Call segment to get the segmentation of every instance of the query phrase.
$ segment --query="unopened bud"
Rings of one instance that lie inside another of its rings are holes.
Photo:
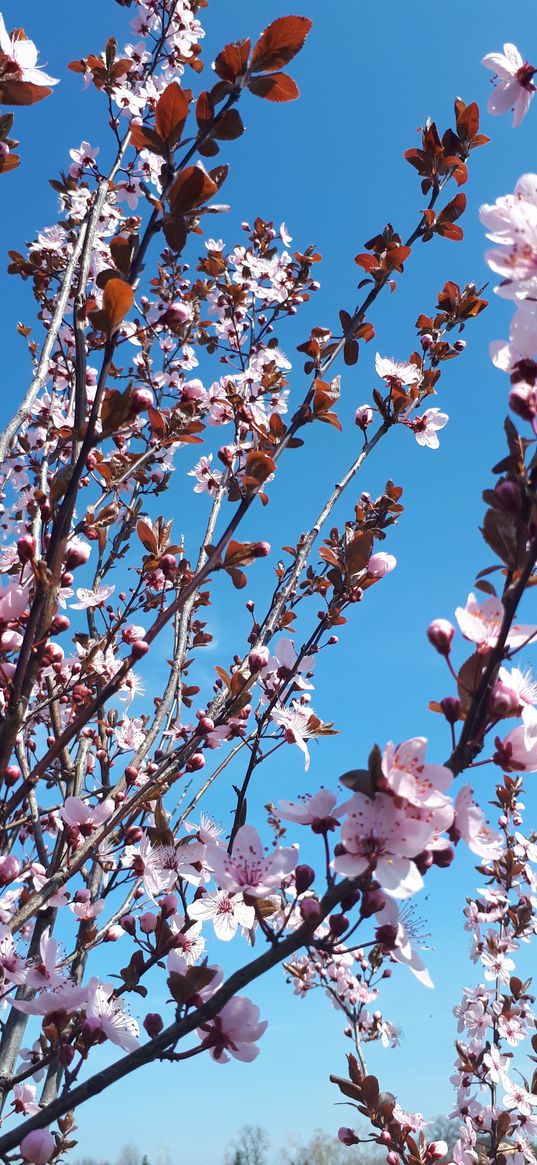
[[[134,660],[140,660],[150,649],[150,645],[145,640],[137,639],[132,645],[131,653]]]
[[[427,628],[427,635],[430,642],[441,655],[448,656],[451,649],[451,645],[455,632],[454,627],[447,619],[439,618],[432,621]]]
[[[187,772],[193,772],[202,769],[206,763],[204,754],[200,752],[196,752],[188,760],[185,767]]]
[[[164,1026],[164,1021],[159,1013],[148,1013],[143,1021],[143,1025],[150,1039],[156,1038],[161,1032]]]
[[[347,1146],[352,1146],[359,1143],[359,1139],[351,1129],[347,1127],[340,1127],[338,1131],[338,1138],[340,1142]]]
[[[31,535],[26,534],[17,541],[17,552],[21,563],[26,563],[31,561],[35,558],[36,552],[36,540]]]
[[[461,701],[456,697],[444,697],[440,703],[441,708],[444,715],[449,724],[454,725],[459,719],[461,712]]]
[[[528,385],[524,385],[520,384],[513,387],[510,392],[509,397],[509,406],[515,414],[526,420],[531,422],[537,414],[537,395],[534,388]]]
[[[373,412],[370,406],[362,405],[356,409],[354,420],[355,425],[362,429],[365,433],[366,428],[373,422]]]
[[[313,868],[306,864],[299,864],[295,870],[295,883],[297,895],[301,895],[307,891],[313,883],[315,879],[315,872]]]
[[[301,901],[299,907],[301,916],[304,921],[313,926],[317,926],[321,920],[321,910],[319,902],[316,898],[308,898]]]
[[[261,646],[249,653],[248,662],[251,673],[255,674],[262,670],[268,664],[269,658],[269,649],[265,646]]]
[[[258,558],[265,557],[269,555],[271,550],[271,547],[269,543],[265,541],[259,542],[254,545],[253,550],[254,557]]]
[[[139,387],[133,391],[131,399],[131,411],[136,415],[154,405],[154,397],[152,391],[148,388]]]

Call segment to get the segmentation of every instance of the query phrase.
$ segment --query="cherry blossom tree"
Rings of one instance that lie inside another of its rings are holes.
[[[312,29],[307,16],[281,16],[251,38],[225,45],[203,73],[203,0],[117,0],[130,13],[131,37],[122,49],[114,37],[69,67],[102,96],[103,123],[71,150],[65,172],[53,180],[60,207],[58,222],[43,228],[24,253],[10,251],[9,275],[27,281],[39,306],[42,344],[26,334],[35,375],[0,440],[3,488],[0,612],[0,885],[2,1159],[45,1165],[73,1149],[76,1108],[148,1063],[209,1056],[217,1073],[233,1058],[248,1063],[257,1057],[268,1022],[255,1002],[255,980],[279,964],[299,997],[322,987],[354,1043],[347,1079],[333,1077],[360,1114],[360,1129],[341,1128],[340,1143],[380,1147],[390,1165],[425,1165],[448,1156],[446,1141],[429,1136],[422,1114],[406,1112],[367,1070],[367,1044],[396,1042],[398,1029],[382,1010],[382,982],[393,973],[433,985],[414,938],[409,905],[433,866],[448,872],[459,844],[476,855],[482,887],[468,898],[464,919],[482,982],[465,990],[455,1017],[458,1138],[450,1156],[456,1165],[534,1161],[536,1084],[514,1065],[514,1049],[537,1051],[530,985],[516,975],[516,952],[535,932],[537,836],[524,822],[523,781],[537,766],[537,685],[517,655],[533,646],[537,630],[520,608],[536,578],[535,441],[537,434],[537,176],[523,175],[514,192],[481,209],[500,297],[515,302],[509,338],[492,342],[491,362],[510,377],[506,445],[485,495],[485,566],[453,599],[457,628],[441,612],[426,631],[453,691],[431,707],[446,723],[446,757],[431,757],[424,736],[371,744],[368,761],[325,786],[311,774],[295,797],[275,805],[259,788],[258,767],[277,751],[298,748],[308,771],[311,743],[337,731],[312,705],[316,672],[357,605],[396,568],[389,532],[403,515],[402,490],[390,477],[378,498],[361,489],[341,530],[332,524],[334,509],[398,427],[427,451],[438,450],[448,415],[434,403],[446,364],[464,353],[462,331],[488,306],[471,278],[462,288],[446,275],[435,303],[425,303],[406,353],[375,355],[376,387],[355,414],[359,450],[305,531],[277,557],[265,609],[241,596],[249,578],[274,569],[274,553],[262,532],[275,474],[295,474],[293,454],[316,424],[342,428],[336,408],[345,372],[374,339],[374,316],[384,291],[398,287],[417,245],[460,242],[472,151],[486,144],[476,103],[455,99],[453,122],[443,133],[429,120],[404,156],[420,177],[415,223],[402,234],[383,226],[358,255],[358,302],[305,334],[296,318],[317,290],[318,252],[304,241],[295,251],[287,227],[256,218],[232,247],[207,226],[206,216],[222,215],[228,151],[240,151],[243,101],[289,102],[300,96],[290,68]],[[0,21],[0,102],[25,107],[56,94],[57,80],[41,70],[33,41]],[[495,115],[514,107],[517,125],[532,103],[534,69],[511,44],[483,59],[497,78],[488,109]],[[222,581],[229,610],[249,616],[231,660],[221,660],[208,698],[198,682]],[[186,549],[169,499],[172,480],[187,508],[195,492],[207,503],[197,547]],[[225,830],[206,813],[205,797],[231,764],[241,766]],[[10,112],[0,118],[0,170],[6,174],[18,164]],[[502,773],[478,801],[465,771],[489,762]],[[236,952],[235,969],[227,976],[204,952],[212,935]],[[298,375],[280,345],[280,327],[292,320],[304,373]],[[164,685],[144,696],[157,650],[168,660]],[[118,956],[113,983],[96,973],[104,946]],[[106,134],[116,154],[108,171],[99,164]],[[106,1067],[96,1070],[93,1052],[105,1045]],[[165,1015],[151,1002],[166,984]],[[195,468],[186,470],[188,446],[197,446]]]

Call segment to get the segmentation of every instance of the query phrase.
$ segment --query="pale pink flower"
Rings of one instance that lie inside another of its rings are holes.
[[[497,82],[487,104],[488,112],[494,115],[501,115],[512,108],[514,112],[513,125],[518,126],[528,111],[535,89],[532,79],[537,70],[523,59],[517,47],[510,43],[505,43],[503,53],[489,53],[482,60],[482,64],[494,73]]]
[[[25,613],[29,606],[29,601],[28,584],[22,585],[18,583],[11,583],[0,591],[0,622],[7,623],[17,620]]]
[[[322,788],[317,794],[305,796],[301,804],[288,801],[280,801],[278,807],[278,813],[281,818],[300,824],[313,826],[315,832],[322,832],[327,829],[333,829],[343,814],[342,806],[336,806],[337,796],[329,790]]]
[[[515,1081],[508,1080],[506,1086],[506,1093],[503,1097],[503,1104],[507,1110],[511,1110],[516,1109],[523,1116],[531,1116],[533,1110],[537,1105],[537,1095],[529,1091]]]
[[[28,1116],[34,1115],[40,1111],[40,1107],[36,1100],[36,1086],[29,1084],[16,1084],[13,1088],[13,1108],[15,1113],[23,1113]]]
[[[14,940],[11,932],[8,926],[2,924],[0,927],[0,967],[6,980],[15,984],[19,985],[25,982],[26,978],[26,962],[16,954]]]
[[[88,983],[86,1013],[89,1019],[98,1020],[101,1029],[108,1039],[128,1052],[138,1047],[139,1028],[137,1023],[132,1016],[125,1012],[119,1000],[113,998],[114,988],[112,984],[103,983],[96,977],[92,977]]]
[[[284,738],[287,743],[296,744],[304,755],[305,760],[304,769],[309,770],[310,758],[307,742],[308,739],[316,736],[319,725],[319,721],[309,706],[301,703],[297,700],[293,700],[288,708],[281,705],[276,705],[271,714],[271,719],[277,724],[284,729]]]
[[[19,81],[47,87],[57,85],[59,80],[52,77],[37,67],[38,52],[34,43],[22,35],[18,31],[10,37],[7,32],[3,16],[0,12],[0,53],[7,58],[13,66],[13,72]],[[4,62],[2,66],[4,72],[9,72]]]
[[[202,456],[192,470],[188,472],[187,476],[192,476],[196,478],[196,484],[194,488],[194,492],[199,493],[208,492],[211,496],[215,495],[223,479],[223,475],[221,471],[211,468],[211,464],[213,459],[212,453],[207,456]]]
[[[423,882],[416,865],[411,859],[416,856],[425,848],[433,832],[429,822],[409,818],[403,807],[397,807],[393,799],[385,794],[378,794],[372,800],[357,792],[345,805],[346,817],[342,827],[341,838],[346,852],[336,857],[333,864],[336,872],[355,877],[370,869],[383,888],[395,897],[407,898],[422,888]]]
[[[224,1063],[229,1061],[230,1055],[243,1062],[252,1062],[260,1052],[256,1043],[268,1026],[267,1021],[259,1021],[260,1011],[247,997],[236,996],[226,1003],[216,1018],[203,1025],[196,1031],[201,1040],[211,1040],[210,1056],[218,1062]]]
[[[496,645],[505,613],[503,605],[499,597],[491,596],[480,605],[474,593],[470,593],[465,608],[459,607],[454,612],[461,631],[465,638],[476,643],[477,651],[484,651]],[[518,648],[522,646],[537,633],[537,626],[520,624],[512,624],[506,640],[506,646]]]
[[[489,354],[495,367],[510,374],[512,382],[521,385],[527,384],[533,387],[537,378],[537,365],[535,358],[537,351],[537,303],[523,299],[511,319],[509,334],[509,342],[501,341],[493,341],[489,347]]]
[[[115,585],[101,584],[96,589],[81,587],[77,589],[76,593],[79,601],[71,605],[72,610],[84,610],[97,608],[103,606],[116,589]]]
[[[526,730],[524,724],[512,729],[500,744],[497,753],[494,758],[499,765],[509,771],[524,771],[533,772],[537,771],[537,739],[532,738],[528,749],[526,742]]]
[[[135,751],[144,743],[145,735],[144,719],[141,717],[136,717],[131,719],[128,715],[124,715],[120,724],[115,728],[114,732],[117,745],[121,751]]]
[[[122,865],[134,870],[136,877],[142,877],[145,891],[148,896],[155,900],[159,894],[169,892],[177,881],[177,871],[174,864],[173,868],[163,866],[161,851],[162,847],[153,847],[146,833],[140,840],[139,846],[134,845],[125,847],[121,860]]]
[[[389,786],[397,796],[404,798],[417,806],[423,805],[427,806],[442,805],[446,802],[442,794],[450,787],[453,777],[451,770],[441,765],[425,764],[427,741],[425,737],[417,737],[395,746],[389,741],[384,751],[382,761],[382,770]]]
[[[96,159],[100,152],[100,147],[92,147],[88,142],[84,140],[78,149],[71,149],[69,152],[73,162],[69,169],[69,174],[77,179],[81,177],[85,168],[92,168]]]
[[[212,919],[216,936],[223,941],[230,941],[235,935],[239,925],[249,930],[253,927],[255,920],[255,911],[253,906],[246,905],[242,894],[231,895],[222,889],[213,894],[207,892],[200,898],[195,900],[188,908],[188,913],[191,918],[199,920]]]
[[[87,994],[87,987],[77,987],[71,980],[65,980],[63,984],[52,991],[46,991],[31,999],[27,1000],[13,998],[10,1003],[16,1009],[30,1015],[37,1015],[46,1016],[58,1011],[63,1011],[70,1013],[78,1010],[86,1004]]]
[[[412,928],[406,925],[402,917],[396,902],[388,896],[384,896],[384,906],[376,915],[381,933],[383,927],[387,927],[393,932],[390,937],[393,942],[393,948],[390,944],[390,955],[395,961],[405,964],[422,984],[430,989],[434,987],[430,974],[412,942]]]
[[[439,448],[439,439],[437,434],[447,423],[449,419],[448,415],[442,412],[439,408],[435,407],[426,410],[421,416],[406,421],[406,423],[413,431],[418,444],[433,449]]]
[[[68,796],[60,812],[60,816],[67,825],[79,831],[83,836],[87,837],[110,817],[114,810],[114,802],[107,798],[92,808],[78,797]]]
[[[207,859],[213,869],[215,878],[222,889],[235,893],[245,893],[254,898],[262,898],[269,895],[280,886],[287,875],[293,871],[297,861],[298,853],[296,849],[279,847],[267,855],[264,850],[257,830],[252,825],[244,825],[237,831],[231,855],[228,855],[224,847],[216,844],[208,844],[207,849]]]
[[[297,665],[298,654],[291,638],[282,638],[278,643],[266,666],[261,673],[265,685],[272,688],[277,687],[284,681],[292,676],[294,685],[301,690],[310,690],[314,687],[305,677],[306,673],[313,672],[315,665],[315,657],[306,655]]]
[[[455,812],[454,823],[454,830],[456,835],[464,840],[472,852],[485,859],[494,860],[500,857],[503,852],[504,844],[501,836],[495,832],[485,823],[484,814],[480,807],[474,802],[472,787],[468,783],[459,790],[454,805]]]
[[[377,353],[375,359],[375,367],[378,375],[392,387],[419,385],[422,380],[422,374],[420,369],[414,363],[397,362],[390,358],[386,357],[382,357]]]
[[[509,1059],[501,1054],[497,1044],[493,1043],[490,1047],[489,1051],[484,1054],[483,1058],[483,1062],[487,1070],[487,1077],[489,1081],[496,1084],[500,1083],[505,1089],[510,1088],[510,1083],[508,1075]]]
[[[45,988],[51,991],[65,982],[65,975],[57,965],[60,945],[51,933],[50,927],[47,927],[40,939],[39,950],[39,958],[29,970],[26,981],[28,986],[37,990]]]
[[[502,983],[507,984],[511,975],[515,968],[514,960],[510,958],[505,950],[496,949],[498,950],[484,951],[481,956],[482,963],[485,968],[484,977],[489,981],[494,981],[498,980]]]

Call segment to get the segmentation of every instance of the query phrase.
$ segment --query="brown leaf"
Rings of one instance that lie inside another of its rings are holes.
[[[201,166],[190,166],[181,172],[175,182],[169,196],[170,206],[174,217],[178,217],[200,206],[216,193],[218,186]]]
[[[48,96],[52,93],[52,88],[41,86],[28,82],[12,79],[8,77],[0,82],[0,104],[19,106],[28,106],[38,102]]]
[[[224,80],[234,84],[237,78],[245,72],[249,56],[251,45],[250,38],[228,44],[224,48],[217,56],[214,62],[214,69],[217,75]]]
[[[134,293],[132,287],[122,279],[112,278],[107,283],[103,293],[102,314],[104,316],[102,330],[110,337],[116,331],[131,308],[134,300]]]
[[[306,38],[312,26],[312,22],[309,18],[301,16],[286,16],[274,20],[263,32],[254,48],[251,64],[251,72],[266,73],[283,68],[302,48]]]
[[[300,93],[299,89],[295,81],[288,75],[284,73],[278,73],[267,76],[252,77],[248,84],[249,90],[254,94],[271,101],[280,103],[290,101],[299,97]]]
[[[189,109],[189,96],[176,81],[168,85],[161,95],[157,103],[155,115],[155,124],[157,132],[166,144],[172,149],[177,145],[180,140]]]

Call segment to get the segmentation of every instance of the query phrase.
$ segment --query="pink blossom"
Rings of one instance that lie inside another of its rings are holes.
[[[27,976],[27,985],[37,990],[45,988],[51,991],[65,983],[65,975],[57,965],[60,945],[51,933],[50,927],[47,927],[41,937],[39,945],[39,958],[29,970]]]
[[[494,115],[501,115],[510,109],[514,110],[513,125],[518,126],[528,111],[535,89],[532,79],[537,70],[523,59],[515,44],[504,43],[504,53],[489,53],[482,60],[482,64],[494,73],[497,83],[489,98],[487,105],[488,111]]]
[[[73,610],[84,610],[97,608],[103,606],[116,589],[115,585],[102,584],[94,589],[82,587],[77,588],[76,594],[79,601],[71,605]]]
[[[407,926],[395,901],[387,896],[384,896],[384,906],[376,915],[379,922],[379,929],[376,933],[377,941],[383,941],[378,937],[385,927],[391,931],[389,953],[395,961],[405,964],[422,984],[431,989],[434,985],[430,974],[412,942],[411,926]]]
[[[533,301],[523,300],[512,317],[509,334],[509,342],[494,341],[490,344],[489,351],[492,362],[499,369],[510,374],[512,384],[534,386],[537,379],[537,365],[535,358],[537,351],[537,306]]]
[[[236,996],[226,1003],[216,1018],[201,1026],[196,1032],[202,1040],[211,1041],[210,1052],[211,1057],[222,1064],[229,1061],[230,1055],[243,1062],[252,1062],[260,1052],[256,1043],[268,1026],[267,1021],[259,1021],[260,1011],[247,997]]]
[[[88,983],[86,1011],[88,1018],[98,1020],[101,1029],[110,1041],[127,1051],[131,1051],[138,1047],[139,1028],[134,1018],[124,1011],[120,1001],[113,998],[114,990],[113,984],[102,983],[97,977],[92,977]]]
[[[13,1089],[13,1108],[15,1113],[23,1113],[26,1115],[31,1116],[40,1111],[40,1107],[36,1100],[36,1086],[29,1084],[16,1084]]]
[[[287,743],[296,744],[304,755],[305,761],[304,767],[306,772],[309,768],[310,757],[306,740],[317,735],[320,722],[308,705],[293,699],[289,708],[277,704],[271,714],[271,719],[284,729],[284,738]]]
[[[422,888],[423,882],[416,865],[411,859],[422,851],[431,837],[433,831],[429,822],[412,819],[406,814],[404,807],[398,808],[392,798],[381,792],[372,800],[357,792],[345,805],[347,815],[342,827],[341,837],[346,852],[336,857],[333,864],[336,872],[352,876],[363,874],[367,870],[371,870],[381,886],[395,897],[406,898]]]
[[[532,737],[529,749],[526,742],[526,730],[524,724],[515,728],[506,736],[502,742],[496,740],[497,750],[493,760],[507,771],[526,771],[533,772],[537,771],[537,740]]]
[[[110,817],[114,810],[114,802],[110,799],[105,799],[92,809],[88,804],[77,797],[68,795],[60,811],[60,815],[65,823],[72,828],[77,829],[83,836],[87,837]]]
[[[77,987],[71,980],[65,980],[62,985],[58,986],[55,990],[43,992],[32,999],[26,1000],[15,998],[11,999],[11,1005],[20,1011],[30,1015],[37,1015],[46,1016],[59,1011],[70,1013],[78,1010],[85,1005],[87,997],[87,987]]]
[[[392,387],[419,385],[422,380],[422,372],[415,363],[396,362],[392,358],[382,357],[377,353],[375,359],[375,367],[378,375]]]
[[[405,422],[412,430],[415,435],[417,443],[425,447],[433,449],[439,448],[439,440],[437,434],[447,423],[449,419],[448,415],[436,407],[426,410],[420,417],[416,417]]]
[[[213,894],[207,892],[200,898],[195,900],[188,908],[189,917],[197,920],[212,919],[216,936],[221,940],[228,941],[235,936],[238,926],[242,926],[249,930],[253,927],[255,920],[255,911],[253,907],[245,904],[242,894],[233,895],[221,890]]]
[[[305,796],[302,803],[296,803],[288,801],[280,801],[278,808],[279,817],[300,824],[312,826],[315,832],[323,832],[327,829],[333,829],[343,814],[342,806],[336,806],[337,797],[330,790],[322,788],[317,794]]]
[[[194,492],[199,493],[206,492],[213,496],[215,495],[223,479],[223,475],[221,471],[211,468],[211,464],[213,459],[212,453],[207,456],[202,456],[197,463],[192,471],[188,471],[188,476],[192,476],[196,478],[196,484],[194,488]]]
[[[418,806],[422,805],[431,806],[445,804],[445,799],[442,794],[450,787],[453,777],[452,771],[444,766],[424,763],[427,741],[425,737],[417,737],[395,746],[391,743],[387,744],[382,757],[382,770],[388,784],[395,794]]]
[[[518,1111],[521,1116],[531,1116],[533,1110],[537,1105],[537,1095],[529,1091],[516,1082],[508,1080],[506,1087],[507,1089],[502,1102],[506,1109],[510,1111],[514,1109]]]
[[[489,1081],[496,1084],[501,1083],[505,1088],[509,1088],[510,1084],[508,1074],[509,1059],[501,1054],[497,1044],[492,1044],[488,1052],[483,1055],[483,1063],[487,1070],[487,1077]]]
[[[264,850],[257,830],[252,825],[244,825],[237,831],[231,855],[228,855],[223,846],[212,844],[207,845],[207,859],[213,869],[215,878],[222,889],[235,893],[245,893],[254,898],[262,898],[269,895],[280,886],[285,877],[294,869],[297,861],[298,853],[297,849],[279,847],[267,856]]]
[[[465,608],[459,607],[454,612],[461,631],[465,638],[476,643],[477,651],[485,651],[496,645],[505,613],[502,602],[498,597],[490,596],[481,605],[474,594],[470,592]],[[520,624],[512,624],[506,640],[507,646],[516,648],[522,646],[537,633],[537,626]]]
[[[143,743],[145,739],[145,720],[141,717],[136,717],[131,719],[128,715],[124,715],[121,722],[115,729],[115,736],[118,747],[122,751],[130,751],[137,750]]]
[[[369,575],[375,578],[380,578],[394,570],[397,564],[397,560],[394,555],[384,552],[377,552],[371,556],[368,562],[367,569]]]
[[[77,179],[81,177],[85,168],[92,168],[96,159],[100,152],[100,147],[92,147],[88,142],[84,140],[78,149],[71,149],[69,152],[73,162],[69,169],[69,174]]]
[[[7,624],[20,618],[28,608],[29,602],[28,584],[23,586],[18,583],[11,583],[0,591],[0,621]]]
[[[19,985],[25,982],[26,978],[26,965],[25,960],[17,956],[13,937],[8,926],[2,924],[0,927],[0,967],[6,980]]]
[[[504,847],[502,837],[491,829],[485,822],[483,811],[474,801],[472,788],[468,783],[459,790],[454,805],[455,812],[454,823],[455,835],[463,839],[471,851],[483,858],[491,860],[499,858],[503,852]]]
[[[0,12],[0,52],[10,63],[13,67],[12,71],[16,76],[17,80],[39,86],[53,86],[59,83],[57,79],[52,77],[37,67],[38,52],[34,43],[18,30],[10,37],[7,32],[3,17]],[[10,72],[3,61],[2,68],[4,73]]]

